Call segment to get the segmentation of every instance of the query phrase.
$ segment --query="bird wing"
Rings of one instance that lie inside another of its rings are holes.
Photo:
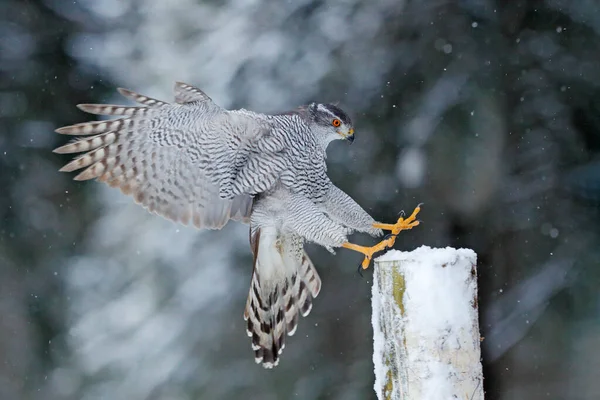
[[[198,228],[219,229],[231,219],[248,222],[254,195],[268,189],[276,180],[281,167],[263,168],[270,158],[281,158],[282,143],[273,139],[268,121],[258,115],[243,110],[231,111],[221,108],[199,89],[183,83],[175,83],[175,105],[122,89],[118,91],[141,105],[134,107],[115,105],[83,104],[77,107],[89,113],[122,117],[117,119],[83,123],[56,129],[60,134],[85,136],[74,142],[55,149],[55,153],[84,153],[63,167],[60,171],[71,171],[87,168],[73,179],[78,180],[98,179],[113,187],[118,187],[150,211],[186,225],[191,222]]]

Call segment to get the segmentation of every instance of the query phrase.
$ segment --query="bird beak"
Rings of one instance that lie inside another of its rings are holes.
[[[350,129],[347,133],[346,135],[342,134],[343,138],[347,140],[348,142],[353,143],[354,139],[354,129]]]

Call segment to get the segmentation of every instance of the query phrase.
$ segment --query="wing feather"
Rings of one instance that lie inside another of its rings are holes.
[[[176,103],[183,104],[199,101],[200,102],[206,101],[211,102],[213,100],[200,89],[182,82],[176,82],[174,88],[175,95],[175,99]]]
[[[124,89],[117,89],[121,94],[142,105],[133,107],[117,105],[83,104],[78,107],[88,113],[122,117],[118,119],[81,123],[57,129],[58,134],[85,136],[54,150],[60,154],[83,153],[60,169],[68,172],[83,169],[74,179],[79,180],[97,179],[121,190],[150,211],[184,224],[193,223],[196,227],[219,229],[231,219],[248,222],[253,202],[253,195],[266,189],[275,182],[279,167],[266,168],[265,163],[277,157],[271,153],[264,161],[260,149],[279,149],[268,133],[270,127],[264,118],[246,111],[228,111],[218,106],[198,88],[178,82],[175,87],[177,104],[171,104]],[[247,171],[249,163],[260,166],[263,170]]]
[[[129,99],[133,101],[144,105],[152,108],[157,107],[161,107],[168,104],[168,103],[149,97],[142,95],[127,89],[121,88],[116,89],[120,94]]]

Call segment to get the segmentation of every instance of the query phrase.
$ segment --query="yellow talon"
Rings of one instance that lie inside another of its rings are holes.
[[[370,247],[358,245],[347,242],[342,245],[342,247],[359,252],[365,255],[365,257],[361,265],[363,269],[367,269],[374,254],[380,251],[385,250],[391,247],[395,244],[396,236],[401,231],[411,229],[421,223],[415,218],[420,211],[420,205],[415,208],[415,209],[411,215],[407,218],[400,217],[395,224],[374,223],[372,227],[391,231],[387,238],[375,245]]]
[[[416,226],[420,225],[420,221],[416,220],[416,215],[420,212],[421,208],[420,209],[421,204],[419,204],[414,210],[412,214],[407,218],[400,217],[395,224],[375,223],[373,225],[374,228],[382,229],[391,231],[391,239],[389,247],[392,247],[395,243],[396,235],[398,235],[400,231],[409,230]]]
[[[353,244],[348,242],[343,244],[342,247],[356,251],[366,255],[361,265],[363,269],[367,269],[374,254],[378,252],[386,249],[393,245],[395,238],[391,236],[375,245],[370,247]]]

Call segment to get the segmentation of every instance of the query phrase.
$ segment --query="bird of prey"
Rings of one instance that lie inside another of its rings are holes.
[[[84,153],[60,169],[64,171],[84,170],[74,180],[97,179],[121,190],[150,211],[186,225],[191,223],[198,228],[221,229],[230,219],[250,224],[250,243],[253,256],[253,274],[244,314],[256,362],[270,369],[278,364],[286,335],[294,335],[300,315],[307,316],[321,287],[319,275],[304,249],[304,242],[313,242],[330,250],[341,247],[360,252],[365,256],[361,267],[367,268],[374,253],[392,246],[398,232],[418,225],[416,218],[419,207],[407,219],[401,218],[394,224],[378,223],[349,196],[333,184],[327,175],[326,148],[335,139],[354,140],[354,129],[350,117],[336,105],[315,103],[284,113],[268,115],[245,110],[227,110],[217,105],[202,90],[179,81],[175,86],[175,103],[168,103],[123,89],[117,90],[139,106],[80,104],[79,109],[92,114],[118,116],[122,118],[76,124],[56,129],[59,134],[84,136],[55,150],[56,153]],[[383,229],[392,233],[375,246],[367,247],[349,243],[346,236],[355,231],[381,236]]]

